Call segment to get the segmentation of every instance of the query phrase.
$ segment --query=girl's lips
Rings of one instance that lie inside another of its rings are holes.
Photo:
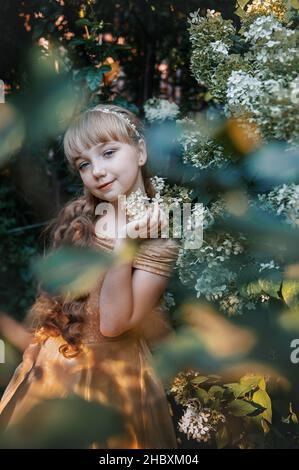
[[[115,180],[110,181],[112,182],[106,184],[106,185],[99,187],[100,190],[104,190],[109,189]]]

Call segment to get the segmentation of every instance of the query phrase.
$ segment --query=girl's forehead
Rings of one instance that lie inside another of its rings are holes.
[[[100,149],[107,145],[112,144],[122,144],[124,143],[116,140],[106,140],[108,141],[100,142],[91,147],[92,148],[96,148]]]

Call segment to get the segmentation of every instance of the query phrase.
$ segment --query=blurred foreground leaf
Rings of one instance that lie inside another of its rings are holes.
[[[40,404],[36,405],[22,420],[13,426],[9,427],[0,437],[0,448],[49,448],[53,449],[66,448],[86,448],[94,442],[104,445],[106,439],[112,436],[121,434],[123,430],[123,422],[120,413],[110,407],[106,407],[96,402],[89,402],[79,397],[73,397],[65,399],[60,399],[46,400]]]
[[[111,263],[112,257],[105,253],[87,248],[80,248],[69,246],[53,251],[44,258],[40,258],[31,264],[34,273],[37,277],[44,285],[46,289],[53,293],[75,294],[82,295],[90,290],[95,284],[104,271]]]

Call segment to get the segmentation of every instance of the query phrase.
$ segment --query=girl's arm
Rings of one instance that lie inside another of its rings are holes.
[[[112,337],[117,336],[132,328],[142,321],[145,315],[149,312],[156,306],[168,283],[168,279],[164,276],[158,274],[147,272],[137,269],[132,274],[132,261],[126,261],[109,269],[105,276],[101,287],[100,300],[100,330],[103,335]],[[145,220],[145,226],[147,231],[149,221],[149,227],[156,227],[160,223],[163,227],[163,220],[158,206],[156,206],[153,214],[150,218]],[[114,249],[115,253],[119,253],[125,246],[127,242],[125,238],[120,238],[116,240]]]

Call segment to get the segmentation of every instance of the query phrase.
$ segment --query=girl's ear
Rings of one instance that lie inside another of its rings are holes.
[[[147,154],[146,145],[144,139],[139,139],[138,146],[138,153],[139,151],[138,160],[139,166],[143,166],[146,163],[147,159]]]

